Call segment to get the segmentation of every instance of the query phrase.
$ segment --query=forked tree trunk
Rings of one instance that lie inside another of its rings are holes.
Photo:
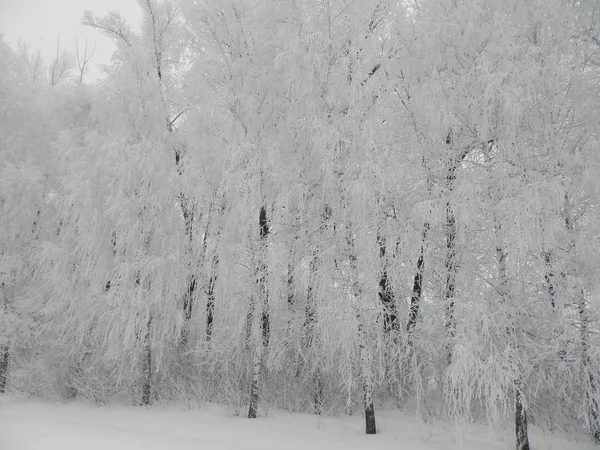
[[[259,321],[251,320],[251,324],[256,321],[260,326],[260,338],[255,340],[255,346],[253,360],[253,370],[250,391],[248,418],[256,418],[258,413],[258,406],[260,398],[259,392],[264,353],[268,347],[270,336],[270,325],[268,289],[267,286],[267,273],[268,269],[266,264],[269,229],[267,217],[266,207],[262,206],[259,213],[260,246],[258,258],[257,276],[258,298],[252,300],[260,306],[259,310],[260,314]],[[256,308],[251,308],[251,311],[256,311]]]

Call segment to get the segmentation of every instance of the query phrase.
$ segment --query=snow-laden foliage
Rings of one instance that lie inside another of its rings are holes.
[[[585,429],[600,440],[600,367],[597,317],[600,287],[598,116],[598,20],[587,3],[429,0],[407,4],[389,1],[142,1],[141,29],[135,33],[116,12],[101,18],[87,12],[83,22],[115,39],[118,48],[103,80],[93,85],[70,83],[47,87],[23,77],[31,65],[2,43],[0,145],[5,156],[0,163],[0,271],[2,278],[0,383],[35,396],[88,397],[100,403],[125,398],[133,402],[215,400],[251,417],[271,406],[320,414],[363,409],[368,433],[375,431],[376,409],[391,404],[426,418],[433,416],[497,424],[511,416],[516,422],[517,446],[527,449],[527,422],[549,427]]]

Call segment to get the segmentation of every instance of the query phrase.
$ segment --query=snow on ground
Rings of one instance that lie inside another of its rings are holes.
[[[514,448],[509,428],[502,430],[502,436],[495,436],[487,426],[465,427],[461,430],[442,422],[422,423],[398,412],[379,411],[377,419],[380,433],[374,436],[363,435],[364,420],[359,416],[325,417],[277,412],[270,412],[268,417],[252,420],[231,416],[224,408],[213,405],[197,410],[181,410],[156,406],[151,408],[133,407],[97,407],[81,403],[55,404],[34,401],[20,402],[5,398],[0,399],[0,450],[241,450],[245,449],[254,450],[366,450],[392,449],[399,450],[506,450]],[[584,436],[568,436],[560,434],[546,434],[534,428],[531,432],[532,450],[591,450],[595,446]]]

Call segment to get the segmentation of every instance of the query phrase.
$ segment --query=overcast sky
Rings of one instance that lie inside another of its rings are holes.
[[[47,61],[56,50],[57,39],[60,35],[61,47],[75,53],[75,41],[77,37],[81,49],[87,36],[90,49],[97,43],[97,50],[90,64],[92,64],[91,78],[97,77],[99,72],[98,66],[109,62],[114,46],[111,40],[92,29],[83,26],[80,22],[85,10],[92,10],[95,15],[102,15],[111,10],[118,10],[134,28],[139,24],[140,12],[137,0],[0,0],[0,33],[4,34],[4,39],[14,47],[18,39],[31,44],[32,48],[39,48]]]

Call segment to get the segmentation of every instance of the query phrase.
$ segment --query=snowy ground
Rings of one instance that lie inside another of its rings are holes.
[[[501,430],[502,436],[496,436],[486,427],[470,427],[459,430],[445,423],[424,424],[399,413],[379,411],[377,417],[380,434],[373,436],[363,435],[363,420],[359,417],[319,418],[315,416],[270,412],[268,417],[255,420],[233,417],[223,408],[211,405],[199,410],[184,411],[173,408],[96,407],[83,404],[53,404],[29,401],[22,402],[0,397],[0,450],[216,450],[270,449],[285,450],[365,450],[391,449],[402,450],[449,450],[453,449],[476,450],[506,450],[514,448],[509,429]],[[571,437],[559,434],[545,434],[534,428],[531,432],[532,450],[582,450],[595,448],[585,436]]]

